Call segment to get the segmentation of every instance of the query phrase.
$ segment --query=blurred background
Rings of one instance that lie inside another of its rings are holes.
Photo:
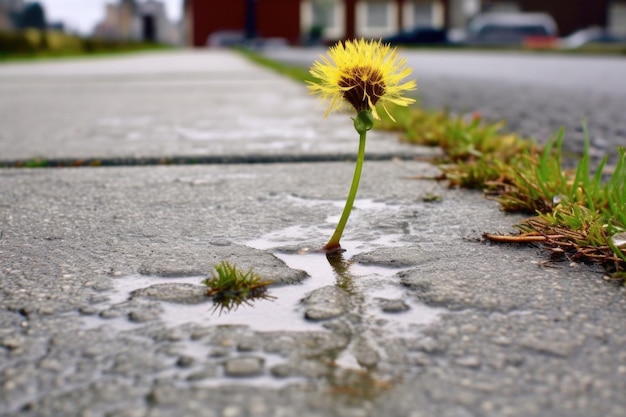
[[[481,47],[551,49],[605,48],[623,50],[626,43],[626,0],[232,0],[228,1],[208,0],[0,0],[0,53],[74,52],[90,52],[99,48],[128,47],[139,44],[199,47],[221,47],[248,44],[278,47],[288,45],[322,45],[348,38],[380,38],[394,44],[445,47]]]

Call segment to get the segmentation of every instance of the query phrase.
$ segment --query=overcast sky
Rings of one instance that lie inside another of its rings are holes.
[[[66,28],[70,30],[77,30],[83,34],[90,33],[97,22],[103,18],[106,3],[117,3],[119,0],[37,0],[44,6],[48,22],[62,21],[66,24]],[[161,0],[166,6],[168,17],[172,20],[177,20],[181,17],[182,0]]]

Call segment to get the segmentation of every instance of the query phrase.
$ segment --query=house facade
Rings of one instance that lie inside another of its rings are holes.
[[[480,11],[500,10],[530,12],[542,12],[550,14],[556,21],[561,36],[566,36],[577,30],[593,26],[610,28],[616,32],[626,34],[626,0],[499,0],[481,0]]]
[[[185,0],[185,25],[188,43],[197,46],[206,46],[208,37],[215,32],[226,31],[239,31],[250,36],[260,35],[265,38],[282,38],[293,44],[299,44],[316,37],[326,41],[355,38],[379,38],[418,26],[425,26],[451,29],[464,27],[473,16],[481,12],[496,11],[543,12],[551,14],[556,20],[560,35],[564,36],[576,30],[591,26],[609,27],[620,32],[626,32],[626,0],[228,0]]]
[[[153,42],[169,44],[178,44],[182,41],[179,28],[168,20],[163,1],[149,0],[141,2],[123,0],[118,3],[109,3],[105,5],[105,15],[102,21],[97,24],[94,30],[94,36],[102,39],[115,40],[127,40]]]
[[[332,40],[363,37],[368,38],[385,36],[419,25],[441,27],[445,26],[445,16],[448,0],[231,0],[227,2],[215,0],[185,0],[185,19],[189,42],[195,46],[206,46],[209,35],[219,31],[249,31],[250,19],[254,19],[254,31],[265,38],[283,38],[293,44],[297,44],[313,34],[320,35],[323,40]]]

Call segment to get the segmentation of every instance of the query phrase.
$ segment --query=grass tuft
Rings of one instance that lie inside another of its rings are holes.
[[[534,216],[516,226],[521,233],[515,236],[483,235],[490,241],[513,243],[541,243],[557,258],[561,256],[576,262],[589,262],[601,264],[617,278],[624,279],[626,273],[626,244],[623,237],[626,232],[626,149],[618,147],[619,159],[608,179],[604,174],[607,158],[603,159],[592,175],[589,139],[585,126],[585,143],[582,155],[574,164],[575,169],[564,169],[563,164],[563,152],[564,130],[558,131],[543,148],[535,140],[504,131],[504,123],[486,123],[478,112],[465,116],[452,115],[447,111],[433,111],[415,107],[395,107],[388,110],[394,115],[395,123],[387,116],[384,110],[378,112],[384,118],[374,126],[379,129],[399,132],[402,141],[419,145],[440,147],[445,155],[434,161],[444,173],[438,179],[447,179],[449,186],[484,190],[486,195],[497,200],[504,211],[526,213]],[[307,80],[310,75],[304,69],[288,66],[248,52],[246,56],[261,64],[301,81]]]
[[[243,304],[247,305],[251,305],[253,300],[258,299],[269,299],[274,298],[267,294],[267,286],[273,282],[264,280],[250,269],[246,273],[227,261],[223,261],[215,266],[215,270],[210,278],[207,278],[201,282],[208,287],[207,295],[213,298],[215,309],[221,312],[236,309]]]

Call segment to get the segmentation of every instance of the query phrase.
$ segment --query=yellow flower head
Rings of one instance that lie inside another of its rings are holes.
[[[398,57],[396,49],[380,41],[367,41],[362,39],[351,41],[339,42],[328,50],[328,57],[323,56],[311,66],[310,73],[320,81],[310,83],[309,88],[313,94],[319,95],[324,101],[328,101],[327,113],[340,109],[346,102],[353,106],[357,113],[370,109],[376,119],[380,119],[375,107],[380,102],[389,116],[393,119],[385,106],[386,102],[398,105],[406,106],[416,101],[412,98],[402,97],[403,92],[417,89],[416,80],[402,81],[411,74],[411,69],[406,67],[406,59]]]

